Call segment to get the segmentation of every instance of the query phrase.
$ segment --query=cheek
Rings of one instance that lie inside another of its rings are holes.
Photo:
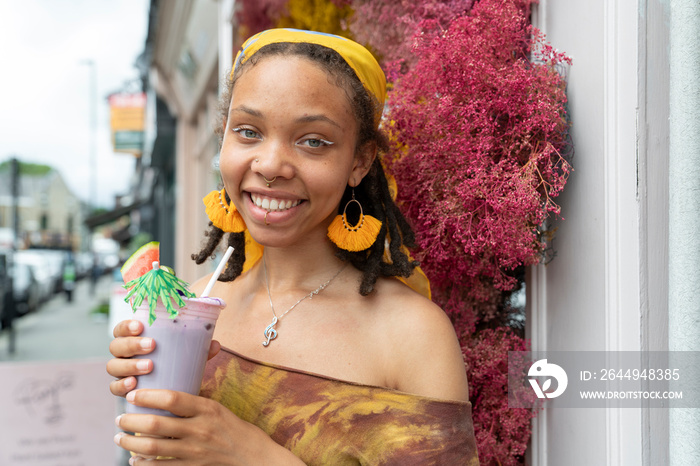
[[[332,171],[327,171],[321,176],[316,177],[316,180],[318,193],[326,202],[327,208],[335,213],[347,186],[349,171],[345,170],[330,170]]]
[[[219,169],[225,182],[229,178],[240,175],[241,167],[240,158],[228,148],[223,144],[219,157]]]
[[[226,172],[230,171],[232,167],[231,166],[231,160],[229,156],[228,156],[222,151],[219,156],[219,161],[218,165],[220,172],[221,170],[222,175]]]

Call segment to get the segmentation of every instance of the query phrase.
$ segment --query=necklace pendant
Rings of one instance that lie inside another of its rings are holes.
[[[263,347],[267,347],[270,343],[272,339],[273,341],[277,336],[277,332],[274,327],[278,321],[278,317],[274,316],[271,324],[267,326],[264,332],[264,335],[267,340],[262,342]]]

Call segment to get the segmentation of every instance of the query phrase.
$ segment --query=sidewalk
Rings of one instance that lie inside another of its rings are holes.
[[[0,411],[0,464],[46,465],[51,464],[82,464],[97,464],[111,466],[127,466],[129,453],[113,444],[112,437],[117,431],[113,418],[124,410],[124,401],[109,394],[108,385],[110,379],[104,367],[110,356],[108,348],[112,339],[110,322],[107,315],[94,316],[90,312],[101,304],[109,302],[114,289],[119,286],[109,274],[99,278],[92,295],[90,279],[84,279],[77,283],[72,302],[67,302],[65,294],[58,294],[34,312],[15,320],[15,353],[9,354],[9,332],[0,332],[0,371],[4,371],[0,388],[10,392],[3,399],[31,400],[31,412],[18,405]],[[55,412],[65,415],[56,421],[42,421],[41,414]],[[26,396],[17,397],[26,391]]]
[[[9,354],[9,331],[0,331],[0,364],[7,362],[51,361],[66,361],[80,359],[102,358],[106,361],[111,357],[108,348],[112,338],[109,333],[107,316],[93,316],[90,312],[103,302],[108,302],[114,285],[111,275],[106,275],[98,279],[93,296],[90,292],[90,282],[87,278],[77,283],[72,302],[67,302],[65,294],[57,294],[37,310],[14,321],[15,333],[15,354]]]

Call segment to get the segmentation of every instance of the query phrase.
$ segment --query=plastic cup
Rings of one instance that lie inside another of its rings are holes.
[[[152,325],[148,324],[149,309],[146,302],[134,312],[133,319],[141,321],[144,325],[144,330],[140,336],[152,338],[155,342],[155,349],[149,354],[133,356],[140,359],[152,359],[153,369],[151,373],[137,376],[137,389],[150,388],[175,390],[195,395],[199,394],[205,366],[216,322],[225,304],[223,300],[216,298],[184,298],[186,305],[178,310],[177,317],[171,318],[162,302],[158,301],[156,309],[156,319]],[[137,413],[154,414],[175,417],[172,413],[162,410],[141,407],[126,403],[126,413]]]

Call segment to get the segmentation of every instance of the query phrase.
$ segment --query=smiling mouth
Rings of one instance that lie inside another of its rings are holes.
[[[293,208],[303,201],[299,199],[295,200],[283,199],[278,199],[251,193],[250,198],[255,205],[270,212],[281,212]]]

